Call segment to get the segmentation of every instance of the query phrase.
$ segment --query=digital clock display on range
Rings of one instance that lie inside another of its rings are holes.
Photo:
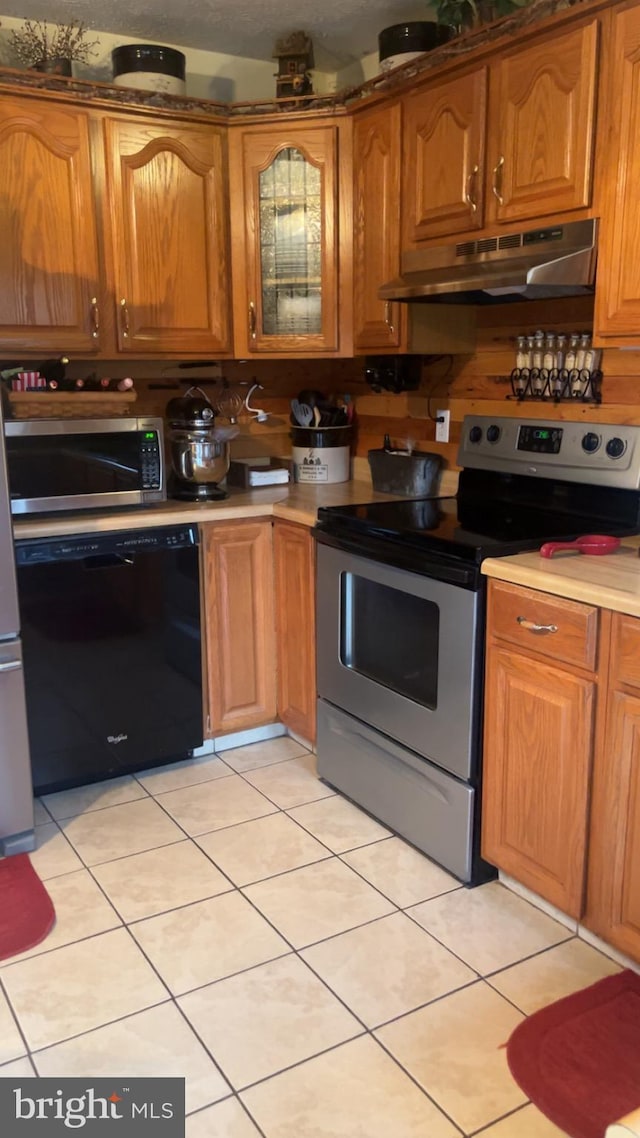
[[[526,425],[522,424],[519,430],[517,444],[517,450],[537,453],[554,454],[559,454],[564,429],[557,427],[546,427],[538,425]]]

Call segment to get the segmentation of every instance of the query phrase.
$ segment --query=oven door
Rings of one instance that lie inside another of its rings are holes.
[[[465,781],[475,779],[479,741],[481,669],[482,594],[319,543],[317,549],[317,606],[318,696]]]

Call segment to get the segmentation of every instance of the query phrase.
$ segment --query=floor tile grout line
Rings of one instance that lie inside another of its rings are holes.
[[[259,1125],[249,1110],[246,1104],[242,1102],[238,1093],[235,1091],[224,1099],[218,1100],[215,1104],[210,1104],[199,1109],[186,1116],[188,1118],[194,1118],[205,1111],[228,1101],[233,1100],[237,1102],[239,1106],[253,1124],[261,1138],[267,1138],[265,1131]]]
[[[443,1116],[453,1125],[460,1135],[464,1138],[464,1132],[461,1127],[456,1123],[452,1117],[426,1090],[419,1081],[400,1061],[388,1048],[372,1031],[372,1038],[385,1053],[403,1072],[411,1081]]]
[[[2,975],[0,975],[0,991],[4,996],[6,1002],[17,1029],[25,1047],[25,1051],[28,1057],[31,1058],[31,1052],[28,1040],[17,1012],[11,1000],[9,992],[6,987]],[[16,1060],[8,1060],[11,1062]],[[16,1058],[21,1058],[21,1055]]]
[[[460,961],[477,973],[480,978],[485,979],[490,976],[494,976],[499,973],[535,957],[548,950],[575,938],[575,934],[571,934],[552,945],[546,946],[520,959],[511,962],[500,968],[494,969],[485,974],[477,969],[476,965],[470,963],[456,951],[450,947],[431,930],[422,925],[410,911],[416,905],[400,910],[426,932],[444,948],[455,956]],[[427,900],[434,900],[437,898],[430,898]],[[421,902],[417,904],[423,904],[429,902]],[[445,893],[438,896],[445,896]]]
[[[49,1077],[39,1075],[37,1063],[38,1056],[44,1052],[56,1047],[69,1043],[87,1036],[95,1032],[114,1025],[159,1007],[163,1007],[171,1002],[172,998],[168,997],[144,1007],[136,1009],[121,1016],[103,1023],[99,1023],[90,1028],[56,1040],[43,1046],[30,1049],[29,1053],[38,1077]]]
[[[469,1132],[466,1138],[478,1138],[489,1129],[499,1123],[518,1114],[531,1104],[530,1099],[526,1102],[485,1124],[479,1128]]]
[[[415,1011],[420,1010],[421,1007],[425,1007],[432,1003],[445,998],[455,992],[467,987],[471,987],[479,981],[484,981],[492,990],[497,991],[490,982],[489,978],[497,976],[499,973],[509,969],[526,960],[535,958],[537,956],[549,951],[553,948],[558,946],[558,944],[565,943],[572,939],[575,939],[575,933],[571,933],[561,941],[554,945],[546,946],[538,952],[530,954],[529,956],[524,958],[502,968],[497,969],[491,973],[488,973],[485,977],[477,972],[476,979],[472,980],[467,984],[461,986],[461,988],[452,989],[450,992],[446,993],[432,1001],[428,1001],[427,1003],[409,1011],[402,1013],[393,1019],[388,1021],[369,1030],[364,1024],[364,1034],[370,1035],[376,1042],[379,1046],[383,1046],[380,1042],[373,1034],[373,1032],[378,1030],[390,1023],[392,1023],[399,1019],[411,1014],[411,1011]],[[348,868],[364,881],[370,888],[372,888],[388,901],[393,907],[394,911],[401,912],[405,912],[405,910],[399,906],[390,898],[386,897],[384,893],[370,882],[367,878],[347,862],[345,860],[343,855],[354,852],[359,849],[367,848],[367,847],[378,844],[394,836],[392,832],[383,838],[380,838],[373,842],[366,843],[362,846],[358,846],[352,847],[348,850],[337,852],[325,846],[323,842],[314,835],[311,831],[307,831],[305,826],[301,826],[301,828],[304,832],[308,833],[322,846],[327,849],[327,857],[319,859],[317,862],[306,863],[311,865],[320,863],[330,857],[333,857],[342,862]],[[375,918],[370,921],[364,923],[364,925],[355,926],[353,930],[347,929],[316,942],[314,942],[310,945],[301,946],[301,950],[291,946],[291,953],[284,953],[282,957],[278,957],[274,959],[282,959],[282,958],[292,954],[298,957],[305,966],[315,975],[317,975],[314,970],[309,964],[301,955],[301,951],[314,946],[314,945],[324,943],[324,941],[334,939],[338,936],[347,934],[347,933],[356,929],[370,923],[374,923],[380,920],[383,920],[385,916],[389,916],[393,914],[391,913]],[[197,837],[204,837],[207,835],[193,835],[189,834],[184,830],[184,839],[180,839],[177,842],[165,843],[161,846],[151,847],[151,850],[145,851],[137,851],[133,854],[128,854],[120,858],[111,860],[126,860],[126,858],[147,852],[152,852],[153,849],[157,849],[164,848],[166,845],[181,844],[185,839],[191,841],[194,846],[208,858],[219,872],[230,881],[227,874],[221,868],[198,844]],[[357,1022],[361,1022],[359,1018],[345,1002],[335,993],[331,987],[321,976],[317,976],[317,978],[332,995],[336,999],[342,1004],[349,1013]],[[204,898],[200,900],[213,899],[218,896],[228,895],[229,892],[236,891],[247,900],[251,904],[250,899],[246,897],[242,891],[243,888],[247,888],[252,884],[257,884],[260,882],[252,882],[243,887],[235,885],[235,882],[230,882],[230,889],[220,894],[215,894],[210,898]],[[408,911],[404,914],[408,916],[424,932],[432,937],[433,940],[440,944],[443,948],[454,956],[456,956],[449,947],[438,940],[429,929],[420,924]],[[424,1089],[411,1075],[391,1053],[390,1058],[404,1071],[411,1080],[415,1082],[424,1095],[432,1101],[428,1093]],[[278,808],[274,813],[279,812],[290,818],[290,820],[299,825],[298,820],[289,816],[288,810],[297,808],[298,807],[280,807],[275,803],[273,804]],[[82,866],[87,869],[88,869],[93,878],[92,870],[94,867],[86,865],[71,842],[69,842],[73,849],[78,856]],[[424,901],[434,899],[438,896],[446,895],[449,892],[456,891],[456,889],[460,887],[456,885],[450,890],[445,890],[444,893],[432,895],[434,897],[425,898]],[[153,918],[138,918],[130,922],[124,922],[124,926],[129,930],[129,924],[136,924],[143,920]],[[240,1092],[233,1091],[231,1096],[226,1097],[234,1097],[240,1101],[241,1107],[245,1110],[247,1109],[244,1104],[239,1098]],[[169,1002],[173,1002],[177,1007],[177,999],[182,997],[174,997],[170,992],[169,1001],[166,1000],[161,1002],[163,1004]],[[287,1070],[291,1070],[291,1067],[286,1067],[266,1078],[273,1078]],[[195,1031],[195,1030],[188,1019],[186,1021],[190,1029],[197,1037],[204,1048],[204,1045]],[[272,925],[272,927],[277,934],[288,944],[287,940],[276,926]],[[115,911],[118,916],[120,916],[116,907],[107,894],[106,899]],[[157,973],[159,978],[165,987],[167,987],[161,976],[149,960],[149,963],[153,970]],[[264,920],[271,925],[271,923],[259,909],[257,909],[257,906],[253,906]],[[493,1124],[491,1121],[477,1131],[472,1132],[475,1134],[480,1132]],[[205,1046],[206,1053],[210,1055],[212,1061],[217,1067],[218,1065],[213,1055],[208,1050]],[[462,958],[457,957],[461,962],[473,971],[476,971]],[[276,877],[281,876],[283,874],[277,874],[261,880],[265,881],[272,880]],[[293,1065],[296,1066],[302,1063],[307,1062],[316,1057],[317,1056],[312,1056],[307,1059],[301,1060],[300,1063]],[[279,763],[291,761],[291,759],[284,759],[269,765],[281,765]],[[179,909],[199,902],[197,901],[187,903],[187,906],[180,905],[175,907]],[[350,1041],[344,1041],[327,1050],[332,1050],[339,1046],[343,1045]],[[296,869],[301,868],[305,868],[305,866],[300,866],[290,870],[284,871],[286,873],[295,872]],[[436,1102],[435,1105],[440,1112],[446,1116],[446,1113]],[[27,1056],[29,1057],[29,1061],[32,1061],[31,1056],[32,1054],[27,1045]],[[413,905],[406,908],[411,908],[423,903],[419,901],[411,903]],[[324,799],[314,799],[310,802],[322,801],[332,796],[324,796]],[[247,1084],[247,1087],[243,1088],[243,1091],[248,1089],[253,1086],[257,1085],[257,1083],[252,1084]],[[182,828],[171,815],[170,818],[182,831]],[[147,795],[157,801],[155,794],[150,794],[146,791]],[[203,1110],[216,1104],[206,1104],[208,1105],[198,1109]],[[514,1114],[519,1112],[524,1107],[518,1107],[514,1112],[509,1112]],[[109,862],[102,862],[95,866],[96,869],[100,865],[109,864]],[[98,1028],[93,1028],[89,1031],[99,1030],[100,1026],[108,1026],[100,1024]],[[51,820],[61,829],[57,820],[53,819]],[[513,1006],[523,1015],[522,1010],[520,1009],[514,1004]],[[140,1014],[140,1010],[129,1014],[132,1015]],[[215,981],[214,983],[220,982],[228,977],[222,977],[219,981]],[[452,1122],[456,1129],[459,1130],[458,1124]],[[250,822],[258,819],[247,819],[246,822]],[[327,1048],[323,1051],[316,1054],[325,1054]],[[134,937],[133,939],[139,949],[140,947]],[[263,793],[256,787],[252,787],[259,792],[257,793]],[[351,1038],[361,1038],[362,1034]],[[241,825],[246,823],[241,822],[233,825]],[[170,910],[165,910],[162,912],[175,911],[175,909]],[[206,780],[209,781],[220,781],[220,779],[215,779],[213,780]],[[507,999],[509,998],[503,996],[510,1004],[512,1002]],[[246,781],[252,786],[254,785],[247,779]],[[208,833],[214,833],[220,831],[208,831]],[[122,1019],[129,1018],[129,1016],[121,1017],[119,1018]],[[20,1030],[21,1038],[23,1035],[22,1028]],[[308,803],[300,803],[299,806],[305,805]],[[141,949],[146,959],[146,953]],[[504,994],[498,992],[497,994],[501,996]],[[191,784],[189,785],[196,786],[200,784]],[[260,964],[251,967],[260,967]],[[267,795],[262,795],[269,800]],[[223,829],[227,829],[231,827],[223,827]],[[97,882],[98,886],[101,888],[100,883]],[[86,813],[92,813],[95,811],[90,811]],[[204,985],[201,987],[206,987],[210,985]],[[388,1050],[384,1047],[382,1049],[386,1051]],[[260,1080],[256,1082],[261,1082],[266,1080]],[[79,872],[77,870],[69,872]],[[161,792],[165,794],[170,792]],[[65,875],[56,875],[60,877]],[[101,935],[103,934],[97,933],[96,935]],[[73,944],[78,942],[69,942]],[[238,973],[234,973],[233,975],[238,975]],[[252,1117],[248,1111],[249,1117]],[[505,1115],[503,1117],[507,1117],[510,1115]],[[253,768],[257,770],[261,768]],[[115,1023],[119,1021],[111,1021]],[[88,1033],[80,1033],[84,1035]],[[217,1100],[221,1102],[225,1100]],[[232,768],[231,773],[234,773]],[[90,939],[88,938],[80,938],[83,939]],[[248,969],[243,970],[244,971],[248,971]],[[497,1119],[493,1122],[500,1120]],[[136,799],[139,801],[142,799]],[[12,1008],[12,1014],[14,1014]],[[521,899],[526,900],[526,898]],[[147,1009],[142,1009],[143,1011]]]
[[[494,978],[501,974],[530,961],[574,940],[578,941],[580,938],[575,934],[569,933],[568,936],[552,944],[543,947],[515,961],[500,968],[494,969],[484,974],[484,978],[489,982]]]
[[[418,905],[445,895],[450,892],[454,892],[464,887],[461,883],[457,883],[450,888],[423,898],[421,901],[413,901],[407,906],[402,906],[385,892],[378,885],[374,885],[363,873],[349,862],[345,860],[345,854],[358,852],[359,849],[369,848],[370,847],[354,847],[354,848],[337,855],[348,867],[366,882],[376,889],[403,912],[409,908]],[[390,839],[385,838],[376,843],[371,843],[371,845],[378,845]],[[398,837],[400,841],[405,841],[398,835],[393,834],[389,837]]]
[[[145,792],[133,798],[128,798],[121,802],[109,803],[99,806],[91,806],[91,808],[84,808],[72,814],[58,817],[51,815],[51,819],[59,826],[64,822],[68,822],[79,817],[85,817],[91,814],[97,814],[109,809],[129,805],[135,802],[140,802],[152,795],[141,786],[139,787]],[[56,793],[71,793],[75,788],[72,788],[68,791],[53,792]],[[94,784],[99,786],[101,784]]]

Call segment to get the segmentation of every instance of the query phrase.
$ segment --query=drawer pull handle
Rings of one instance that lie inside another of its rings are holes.
[[[554,624],[542,625],[529,620],[523,616],[517,616],[517,622],[522,628],[535,634],[544,635],[558,632],[558,626]]]

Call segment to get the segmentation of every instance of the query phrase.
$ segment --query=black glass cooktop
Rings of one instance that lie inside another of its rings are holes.
[[[356,543],[360,539],[368,545],[376,539],[402,545],[420,552],[445,555],[476,562],[491,556],[501,556],[537,548],[547,540],[569,540],[586,533],[628,534],[637,531],[637,526],[623,520],[613,520],[586,514],[568,514],[526,507],[512,503],[467,501],[452,496],[448,498],[379,502],[352,506],[324,508],[319,511],[317,528],[321,532]]]

